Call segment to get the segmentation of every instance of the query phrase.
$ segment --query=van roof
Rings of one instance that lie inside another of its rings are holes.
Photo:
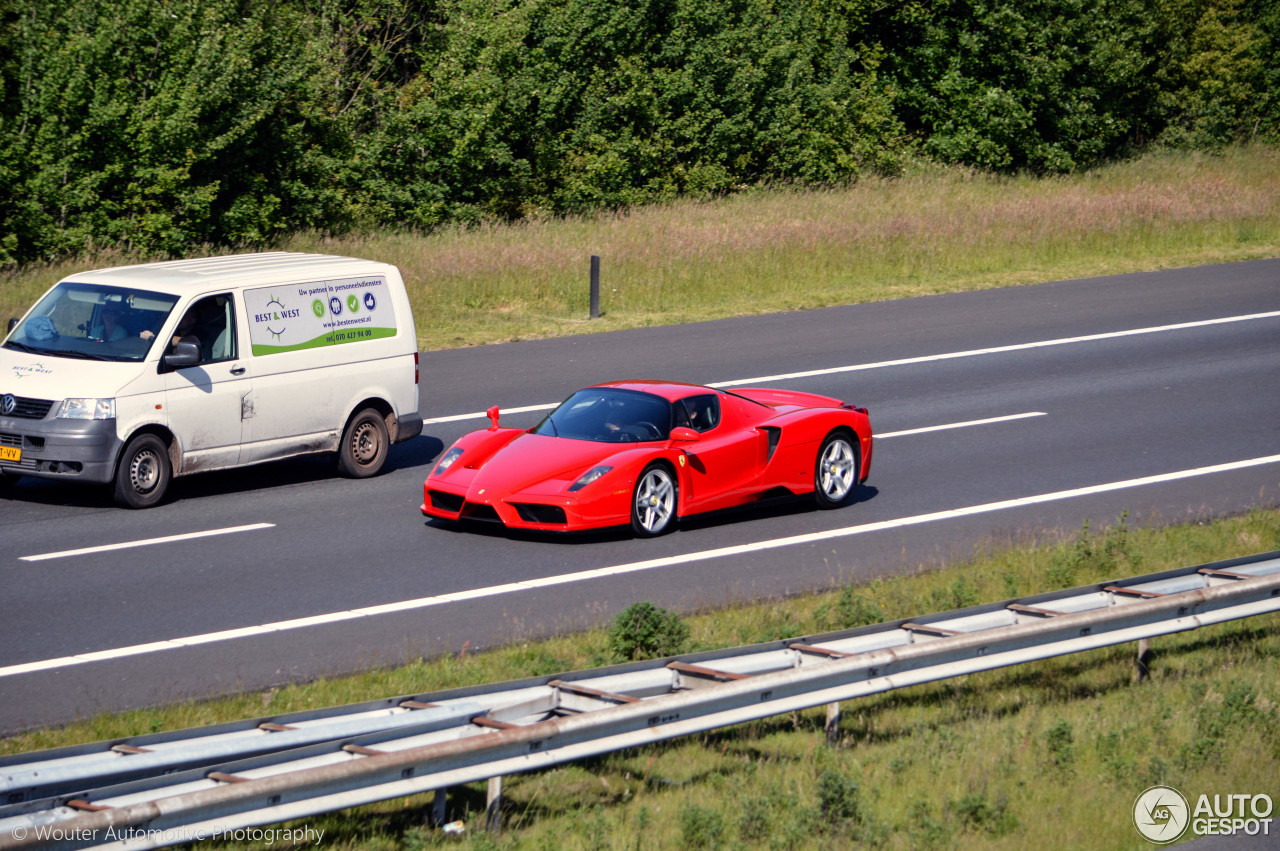
[[[77,282],[146,287],[177,294],[226,286],[260,283],[264,285],[280,282],[333,279],[381,272],[393,268],[389,264],[343,256],[287,252],[267,252],[170,261],[106,268],[70,275],[65,280]]]

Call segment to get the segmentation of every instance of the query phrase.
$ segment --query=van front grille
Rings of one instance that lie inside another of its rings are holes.
[[[0,395],[0,416],[27,419],[44,419],[53,405],[54,401],[16,396],[7,393],[6,395]],[[12,410],[9,410],[11,406],[10,401],[12,399]]]

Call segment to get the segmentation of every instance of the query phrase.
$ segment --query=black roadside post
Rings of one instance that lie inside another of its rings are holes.
[[[600,259],[599,255],[592,255],[590,261],[590,319],[596,319],[600,318],[599,298],[600,274]]]

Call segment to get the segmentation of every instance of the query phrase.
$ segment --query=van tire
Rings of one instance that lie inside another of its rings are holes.
[[[136,436],[129,443],[120,458],[114,482],[114,499],[120,506],[132,509],[148,508],[157,504],[164,498],[171,479],[171,464],[167,446],[157,435],[147,433]]]
[[[382,414],[372,408],[365,408],[358,412],[349,422],[343,433],[338,455],[338,468],[343,475],[353,478],[368,478],[378,473],[386,460],[390,440],[386,423]]]

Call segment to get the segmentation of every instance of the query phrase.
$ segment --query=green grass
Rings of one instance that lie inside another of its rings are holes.
[[[984,288],[1277,256],[1280,252],[1280,149],[1254,144],[1217,154],[1161,153],[1064,178],[999,177],[962,169],[923,166],[901,178],[866,180],[849,187],[823,191],[759,190],[709,202],[681,202],[582,219],[554,219],[417,234],[376,234],[338,238],[304,234],[283,238],[272,248],[356,255],[391,262],[403,269],[423,350],[728,317]],[[81,268],[127,263],[138,258],[106,254],[13,272],[0,280],[0,316],[19,315],[54,281]],[[602,319],[589,321],[588,269],[591,254],[602,256]]]
[[[457,840],[425,826],[431,795],[420,795],[293,823],[324,831],[325,848],[380,849],[449,847],[558,849],[705,848],[1146,848],[1129,821],[1134,799],[1151,784],[1168,783],[1189,795],[1265,792],[1280,799],[1280,616],[1269,615],[1155,639],[1150,677],[1138,684],[1132,644],[895,691],[845,704],[837,743],[826,742],[822,708],[505,779],[504,830],[496,839],[482,832],[484,784],[459,788],[451,795],[449,817],[466,821],[470,835]],[[919,566],[907,575],[793,599],[745,603],[688,617],[694,649],[737,645],[891,619],[1280,548],[1280,509],[1258,509],[1239,517],[1156,528],[1133,528],[1123,520],[1099,533],[1027,533],[1019,543],[983,546],[967,564]],[[609,637],[603,626],[587,633],[481,653],[418,661],[405,667],[214,701],[104,716],[63,728],[32,732],[0,741],[0,752],[11,753],[145,732],[582,668],[606,661]]]

